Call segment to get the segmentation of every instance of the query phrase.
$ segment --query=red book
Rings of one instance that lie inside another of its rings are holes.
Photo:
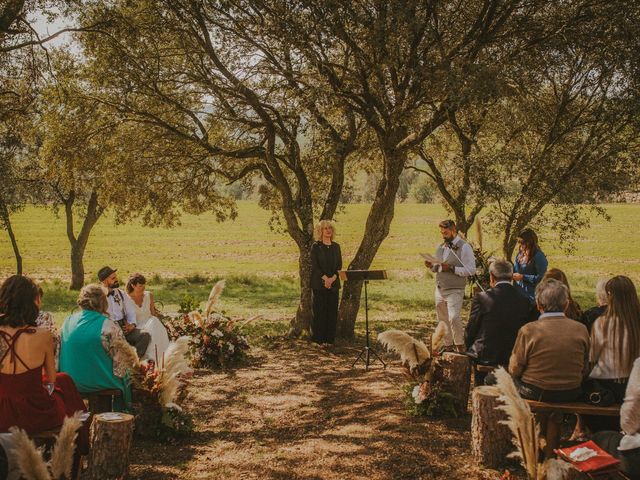
[[[604,469],[610,469],[619,465],[620,461],[602,449],[592,441],[588,441],[572,447],[554,450],[556,454],[565,460],[573,464],[576,468],[582,472],[596,472],[601,471]],[[596,455],[589,458],[583,461],[576,461],[571,456],[572,452],[580,448],[587,448],[596,452]]]

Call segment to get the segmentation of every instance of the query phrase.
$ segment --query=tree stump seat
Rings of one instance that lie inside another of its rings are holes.
[[[497,400],[500,394],[498,387],[492,386],[477,386],[472,391],[471,449],[473,458],[479,463],[488,468],[499,468],[507,462],[507,456],[516,449],[512,443],[512,436],[509,427],[500,422],[507,420],[506,412],[495,408],[503,404]]]
[[[113,404],[114,398],[121,397],[122,393],[119,389],[106,389],[93,392],[81,394],[82,398],[86,401],[89,411],[94,414],[109,412],[113,412]]]
[[[545,437],[546,443],[544,450],[545,458],[551,458],[554,449],[558,448],[560,444],[561,426],[564,416],[568,414],[576,414],[598,416],[619,416],[621,404],[616,404],[605,407],[600,407],[580,402],[556,403],[552,403],[530,400],[526,400],[531,410],[536,416],[541,426],[546,427]]]
[[[94,480],[117,480],[127,478],[129,463],[129,454],[133,436],[134,424],[134,416],[124,413],[108,413],[96,414],[93,419],[91,433],[91,450],[89,456],[87,478]]]

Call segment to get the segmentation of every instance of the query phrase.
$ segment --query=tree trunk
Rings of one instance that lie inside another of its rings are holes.
[[[387,237],[394,214],[396,196],[399,186],[399,178],[404,168],[407,153],[395,151],[385,152],[385,170],[384,175],[380,182],[366,222],[365,231],[363,238],[353,260],[348,267],[349,270],[360,270],[369,268],[383,240]],[[345,282],[339,309],[337,336],[343,338],[353,338],[356,320],[359,309],[362,286],[362,282]]]
[[[455,399],[456,411],[460,414],[466,413],[469,399],[470,377],[470,365],[469,358],[465,355],[455,353],[447,352],[442,355],[443,379],[443,390],[451,394]]]
[[[313,313],[312,310],[311,270],[312,263],[310,254],[311,244],[306,247],[304,246],[299,248],[299,270],[300,300],[295,317],[291,320],[289,336],[294,337],[298,337],[304,331],[309,332]]]
[[[65,201],[65,209],[67,234],[71,247],[71,256],[70,254],[72,277],[70,287],[71,290],[80,290],[84,284],[84,271],[83,258],[91,231],[104,211],[98,204],[97,192],[93,191],[90,196],[87,206],[86,214],[80,231],[76,238],[74,233],[73,208],[76,197],[76,193],[72,191],[69,196]]]
[[[20,253],[17,241],[14,233],[12,227],[10,219],[9,212],[4,202],[1,207],[2,221],[4,224],[10,239],[16,262],[16,275],[22,275],[23,271],[22,257]]]
[[[507,455],[515,450],[511,440],[512,436],[509,427],[499,422],[507,419],[506,412],[494,408],[502,404],[498,400],[499,392],[496,386],[481,386],[475,388],[472,392],[471,448],[474,459],[479,463],[488,468],[496,468],[507,463]]]
[[[114,414],[99,414],[94,416],[92,424],[91,439],[91,447],[89,456],[88,477],[94,480],[113,480],[127,478],[129,462],[129,453],[133,435],[134,417],[128,414],[118,413],[120,419],[109,420],[104,416]]]
[[[85,275],[83,259],[86,244],[80,246],[80,242],[75,241],[71,248],[71,279],[70,290],[79,290],[83,287]]]

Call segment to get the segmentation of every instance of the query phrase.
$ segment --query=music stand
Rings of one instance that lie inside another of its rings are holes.
[[[384,270],[343,270],[339,272],[340,281],[364,281],[365,299],[365,323],[366,345],[360,352],[358,356],[353,363],[351,367],[352,369],[361,358],[365,363],[365,370],[368,370],[368,367],[371,362],[370,359],[372,354],[382,363],[384,368],[386,368],[386,364],[375,351],[370,347],[368,313],[368,293],[367,288],[369,280],[383,280],[387,279],[387,272]]]

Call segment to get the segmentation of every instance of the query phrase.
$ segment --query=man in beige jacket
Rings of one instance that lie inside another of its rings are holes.
[[[509,371],[515,381],[521,396],[528,399],[551,402],[568,402],[578,400],[582,394],[581,384],[588,371],[588,361],[590,340],[588,330],[583,324],[567,318],[563,313],[569,299],[567,286],[556,280],[549,279],[541,282],[536,289],[536,304],[541,314],[538,320],[524,325],[519,331],[509,363]]]

